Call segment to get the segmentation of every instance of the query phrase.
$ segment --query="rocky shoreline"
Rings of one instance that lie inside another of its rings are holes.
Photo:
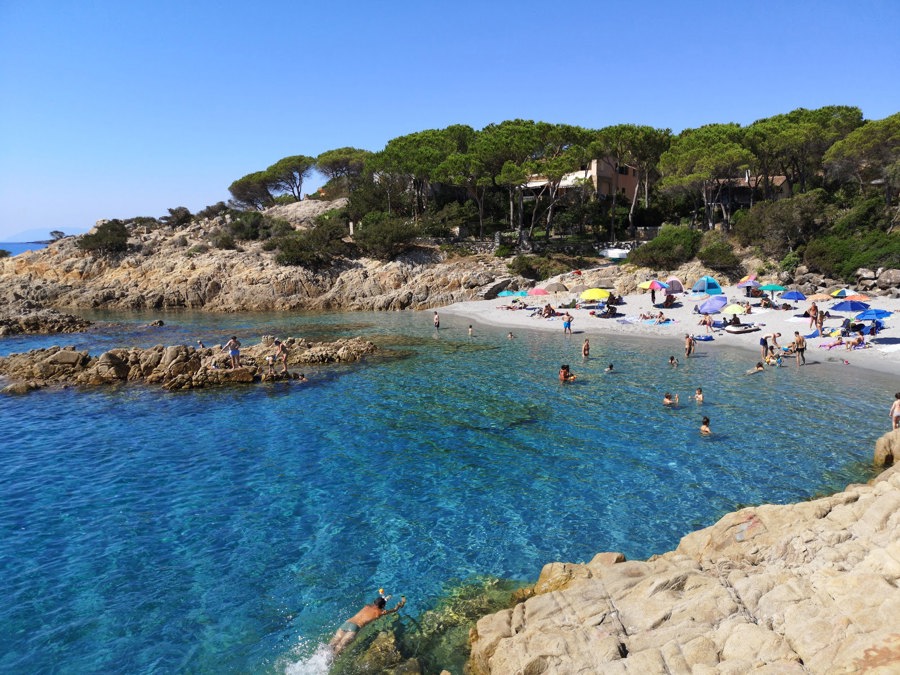
[[[91,326],[92,322],[77,316],[41,307],[32,302],[24,301],[19,301],[5,308],[4,314],[0,316],[0,337],[21,334],[51,334],[80,332]]]
[[[259,344],[241,350],[241,368],[229,369],[229,357],[220,346],[199,349],[183,345],[166,346],[158,345],[148,349],[135,348],[110,350],[97,357],[91,357],[88,352],[55,346],[0,358],[0,375],[11,381],[0,392],[5,393],[22,393],[46,387],[75,385],[95,386],[126,382],[160,385],[167,390],[181,390],[285,379],[299,379],[299,373],[291,372],[287,375],[270,374],[266,358],[273,353],[271,336],[265,336]],[[317,343],[295,338],[287,338],[283,341],[288,350],[287,365],[292,366],[357,362],[378,350],[373,343],[358,337]]]
[[[711,527],[686,535],[675,550],[643,561],[628,561],[619,553],[600,553],[588,564],[551,563],[545,566],[527,599],[506,610],[482,618],[470,635],[472,649],[467,671],[470,675],[509,673],[697,673],[896,673],[900,668],[900,466],[892,466],[867,485],[851,485],[839,494],[798,504],[755,506],[728,514]],[[900,430],[881,438],[881,460],[890,463],[900,447]]]

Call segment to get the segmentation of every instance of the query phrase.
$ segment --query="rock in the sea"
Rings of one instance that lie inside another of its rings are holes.
[[[150,348],[112,349],[92,359],[87,352],[77,352],[70,348],[53,347],[0,358],[0,374],[14,381],[4,391],[11,393],[22,393],[45,386],[66,384],[97,385],[128,381],[157,384],[171,390],[200,388],[210,386],[246,384],[264,379],[285,379],[283,375],[268,376],[266,356],[271,355],[272,347],[262,343],[242,350],[242,367],[230,370],[230,357],[219,348],[196,349],[192,346],[176,345],[166,347],[159,345]],[[361,338],[340,339],[329,343],[314,343],[287,337],[284,342],[288,349],[288,365],[355,362],[377,351],[374,344]],[[297,375],[291,372],[287,379],[297,379]]]
[[[468,672],[472,675],[519,673],[789,673],[900,673],[900,466],[894,466],[868,485],[854,485],[831,497],[787,506],[763,505],[728,514],[715,525],[686,536],[675,551],[643,561],[626,562],[617,554],[602,554],[586,565],[552,563],[545,567],[531,597],[512,608],[480,619],[473,633]]]

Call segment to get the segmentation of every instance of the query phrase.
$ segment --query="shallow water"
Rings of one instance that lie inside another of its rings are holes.
[[[465,335],[469,320],[445,316],[441,332],[433,332],[429,313],[312,315],[219,315],[177,313],[162,315],[97,315],[117,324],[75,335],[0,339],[0,355],[51,344],[73,344],[97,354],[113,346],[222,342],[235,333],[247,344],[264,333],[321,339],[360,334],[403,349],[406,358],[307,372],[312,381],[177,393],[132,385],[106,389],[45,391],[1,400],[0,421],[5,433],[0,459],[0,581],[10,599],[0,607],[3,672],[298,672],[322,669],[321,641],[379,589],[408,596],[411,616],[432,606],[449,584],[478,574],[532,581],[547,561],[587,561],[598,551],[616,550],[636,559],[672,549],[683,535],[745,504],[798,501],[867,479],[874,440],[884,432],[894,384],[884,378],[828,362],[744,377],[755,355],[701,344],[699,355],[673,370],[665,363],[681,342],[592,339],[593,359],[581,362],[581,336],[520,332],[510,341],[502,328],[477,327],[474,340]],[[555,375],[561,362],[570,363],[578,381],[561,387]],[[679,392],[682,405],[673,411],[660,405],[663,391]],[[703,414],[712,418],[713,437],[703,439],[697,432]],[[701,407],[686,399],[700,385],[707,399]],[[167,325],[150,329],[145,324],[161,316]],[[611,360],[617,373],[602,373]]]

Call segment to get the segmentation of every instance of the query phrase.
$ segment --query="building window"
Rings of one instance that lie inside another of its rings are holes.
[[[617,168],[617,172],[621,175],[628,175],[628,171],[629,167],[625,166],[618,166]]]

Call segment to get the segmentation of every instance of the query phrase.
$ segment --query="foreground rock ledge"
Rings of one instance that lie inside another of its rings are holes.
[[[5,393],[25,393],[31,390],[54,385],[101,385],[127,381],[161,385],[167,389],[189,389],[279,379],[295,379],[295,372],[288,376],[270,375],[266,357],[274,353],[270,336],[264,336],[261,343],[242,350],[241,368],[229,369],[230,358],[220,347],[195,349],[191,346],[178,345],[168,346],[158,345],[149,349],[131,348],[113,349],[93,358],[87,352],[55,346],[0,358],[0,375],[13,381],[1,391]],[[355,362],[376,351],[376,345],[359,337],[318,343],[288,337],[284,342],[288,349],[288,366]],[[280,373],[281,365],[277,364],[275,370]]]
[[[532,595],[513,608],[482,618],[471,634],[472,650],[468,668],[470,675],[525,673],[638,673],[642,675],[686,673],[900,673],[900,466],[893,466],[868,485],[852,485],[840,494],[800,504],[746,508],[723,517],[716,525],[685,536],[676,550],[645,561],[626,562],[620,554],[602,552],[587,564],[550,563],[544,567]]]

